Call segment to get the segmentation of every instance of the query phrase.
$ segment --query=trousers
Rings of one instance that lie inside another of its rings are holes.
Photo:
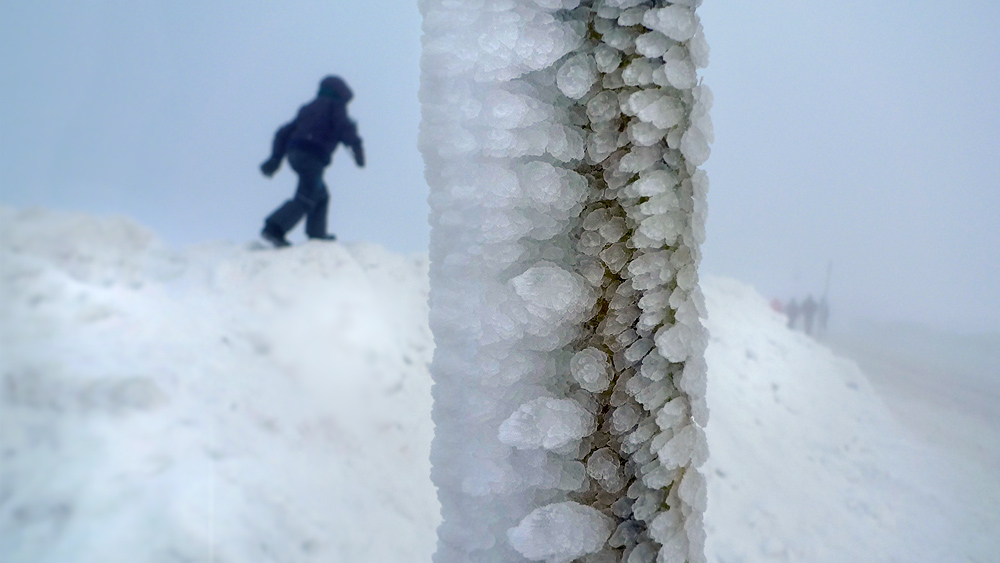
[[[294,197],[288,200],[266,218],[265,223],[268,227],[283,234],[291,230],[305,217],[306,221],[305,229],[307,237],[320,238],[327,236],[327,220],[329,193],[323,179],[323,173],[327,164],[323,159],[307,151],[291,148],[286,155],[289,164],[298,176],[298,184]]]

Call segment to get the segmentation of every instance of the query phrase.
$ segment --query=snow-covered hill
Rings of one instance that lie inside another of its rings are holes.
[[[399,257],[372,245],[311,243],[279,252],[224,244],[204,245],[179,254],[164,248],[150,233],[126,220],[4,209],[0,215],[2,285],[0,427],[3,456],[0,490],[0,561],[29,563],[260,562],[401,561],[430,560],[438,518],[435,494],[429,480],[431,339],[426,320],[426,258]]]
[[[427,326],[427,259],[394,255],[374,245],[313,242],[278,251],[251,245],[212,243],[175,252],[126,219],[0,207],[0,560],[16,563],[317,562],[429,562],[439,515],[427,459],[431,437],[429,361],[433,346]],[[709,278],[704,285],[710,317],[710,383],[708,552],[710,561],[986,561],[1000,552],[989,521],[964,509],[965,500],[942,478],[952,461],[922,446],[893,419],[859,368],[805,336],[785,330],[783,322],[751,288],[733,280]]]
[[[786,318],[772,311],[763,297],[746,285],[727,279],[708,279],[705,289],[709,315],[707,324],[712,337],[707,356],[709,367],[709,402],[713,414],[707,431],[712,454],[705,468],[709,476],[709,507],[707,514],[709,560],[729,563],[749,561],[840,562],[992,561],[1000,555],[999,525],[989,523],[989,515],[969,509],[969,498],[952,485],[953,478],[963,472],[958,461],[919,442],[895,420],[856,363],[840,358],[805,334],[785,329]]]

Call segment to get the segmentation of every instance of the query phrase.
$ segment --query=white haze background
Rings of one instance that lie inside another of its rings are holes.
[[[830,295],[834,322],[843,328],[853,319],[933,325],[959,331],[1000,331],[1000,189],[1000,104],[1000,4],[988,1],[936,2],[822,2],[709,0],[700,9],[713,56],[704,78],[715,92],[716,143],[706,168],[712,181],[704,270],[733,276],[754,284],[766,295],[784,299],[822,293],[828,263],[834,264]],[[293,192],[293,178],[287,168],[269,181],[256,168],[267,155],[272,134],[311,96],[324,73],[341,73],[357,92],[349,111],[358,120],[370,159],[367,169],[358,170],[339,153],[327,177],[332,193],[331,225],[342,239],[375,241],[403,253],[427,248],[426,187],[417,150],[420,17],[415,2],[255,2],[51,1],[13,3],[0,17],[0,202],[121,213],[137,218],[176,245],[215,239],[246,240],[256,236],[264,216]]]

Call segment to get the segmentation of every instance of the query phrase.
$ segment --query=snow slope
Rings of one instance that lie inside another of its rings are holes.
[[[426,259],[393,255],[374,245],[312,242],[281,251],[216,242],[174,252],[130,220],[0,207],[0,560],[14,563],[218,561],[223,562],[429,561],[439,516],[427,460],[431,438]],[[990,561],[1000,550],[998,529],[966,510],[967,498],[954,489],[953,460],[922,444],[895,420],[859,369],[803,335],[789,331],[754,290],[734,280],[709,278],[704,282],[712,340],[708,352],[710,383],[708,549],[709,561]]]
[[[729,563],[747,561],[900,561],[993,561],[1000,555],[1000,526],[988,525],[953,479],[962,471],[948,455],[917,440],[891,414],[860,369],[802,333],[785,329],[785,318],[772,311],[765,300],[751,288],[732,280],[710,278],[705,285],[709,317],[707,324],[712,338],[707,354],[710,373],[708,400],[713,414],[707,431],[712,454],[705,468],[709,475],[709,505],[706,520],[709,536],[709,560]]]
[[[936,462],[947,466],[939,476],[962,506],[962,533],[972,553],[983,554],[977,558],[982,561],[1000,560],[1000,462],[1000,334],[956,334],[903,325],[870,325],[858,327],[854,331],[831,334],[826,339],[835,351],[857,361],[891,411],[905,425],[907,432],[917,440],[930,445],[937,451]]]
[[[221,244],[205,245],[176,255],[128,220],[2,209],[2,286],[0,427],[3,455],[0,494],[0,560],[13,563],[214,561],[218,562],[405,561],[430,559],[438,517],[435,494],[429,482],[430,402],[428,363],[432,349],[426,322],[426,259],[395,256],[375,246],[311,243],[280,252]]]

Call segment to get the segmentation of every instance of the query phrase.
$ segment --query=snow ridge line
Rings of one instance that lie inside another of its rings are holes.
[[[435,561],[659,562],[704,561],[705,478],[697,469],[708,456],[703,426],[707,423],[704,306],[696,275],[704,229],[707,176],[697,168],[709,157],[711,92],[698,82],[696,70],[707,65],[708,50],[695,10],[701,1],[563,0],[469,3],[430,0],[421,4],[424,21],[421,92],[422,114],[420,145],[431,190],[431,327],[435,337],[432,478],[439,491],[443,515]]]

